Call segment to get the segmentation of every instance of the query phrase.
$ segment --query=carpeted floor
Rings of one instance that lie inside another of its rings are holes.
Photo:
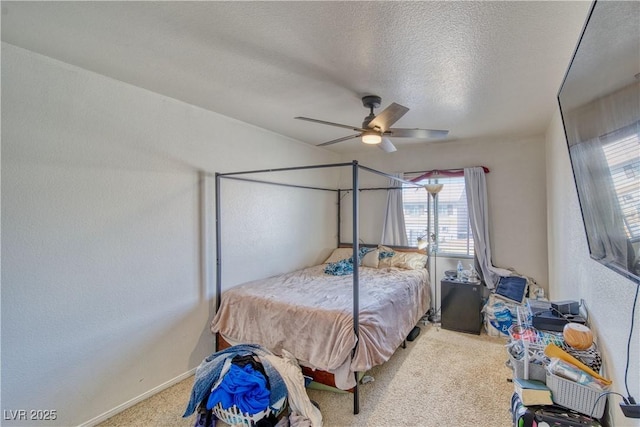
[[[453,332],[431,325],[421,326],[422,332],[416,340],[407,343],[407,349],[400,348],[388,362],[368,372],[375,380],[360,387],[360,414],[353,415],[353,395],[308,389],[309,398],[319,403],[325,427],[362,426],[404,426],[441,427],[473,425],[499,427],[512,425],[509,409],[513,385],[506,380],[511,377],[511,370],[504,365],[507,357],[504,339]],[[189,397],[193,381],[191,377],[102,423],[100,427],[123,426],[193,426],[194,416],[184,419],[180,418]],[[226,424],[218,423],[219,427]]]

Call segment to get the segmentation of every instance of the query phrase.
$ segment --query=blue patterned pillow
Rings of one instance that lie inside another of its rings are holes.
[[[338,275],[347,275],[353,273],[353,256],[339,261],[334,263],[328,263],[324,270],[325,274]],[[358,265],[361,265],[363,256],[367,253],[374,249],[370,248],[363,247],[359,248],[358,259]]]

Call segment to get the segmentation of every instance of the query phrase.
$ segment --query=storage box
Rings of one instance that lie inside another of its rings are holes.
[[[538,380],[546,384],[546,369],[544,365],[536,363],[529,362],[529,366],[528,379]],[[513,378],[524,378],[524,361],[515,359],[510,353],[510,362],[513,369]]]
[[[592,417],[601,418],[604,412],[606,401],[606,395],[599,397],[607,391],[600,391],[563,378],[547,372],[546,375],[546,382],[547,386],[552,392],[552,399],[554,403]]]

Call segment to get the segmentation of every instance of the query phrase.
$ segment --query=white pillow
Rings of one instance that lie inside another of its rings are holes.
[[[378,268],[379,262],[379,251],[377,248],[366,253],[362,259],[362,266],[367,267],[374,268]]]
[[[330,263],[335,263],[342,260],[350,258],[353,254],[353,248],[335,248],[332,253],[324,262],[325,264]]]
[[[380,260],[379,264],[379,268],[397,267],[396,268],[415,270],[418,269],[426,268],[427,255],[414,252],[397,252],[391,257]]]
[[[426,268],[427,255],[422,254],[418,253],[410,253],[404,253],[397,258],[399,259],[394,259],[394,266],[399,268],[413,270],[417,270],[421,269]]]

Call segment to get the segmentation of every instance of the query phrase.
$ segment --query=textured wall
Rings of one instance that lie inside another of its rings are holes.
[[[2,56],[2,410],[36,409],[57,410],[57,420],[50,425],[79,425],[163,386],[193,369],[213,350],[213,340],[208,328],[213,309],[215,251],[211,248],[213,224],[201,218],[199,171],[219,172],[335,162],[334,155],[230,119],[3,43]],[[287,211],[287,204],[265,216],[266,199],[261,210],[249,202],[236,215],[236,227],[259,222],[269,238],[278,237],[297,249],[278,244],[251,260],[230,258],[225,264],[228,271],[243,270],[246,277],[264,275],[275,269],[312,263],[333,244],[335,218]],[[319,213],[325,212],[313,194],[294,191],[292,197],[296,205],[309,205]],[[237,253],[259,241],[237,240],[232,231],[224,247]],[[307,183],[335,185],[334,171],[312,174]],[[205,211],[213,212],[213,180],[209,177]],[[312,225],[311,236],[330,236],[306,245],[298,244]],[[289,200],[282,190],[259,191]],[[206,257],[207,270],[202,269],[201,257]],[[202,226],[209,232],[201,239]],[[33,420],[16,424],[33,425]]]
[[[633,299],[637,285],[608,269],[590,258],[578,200],[559,112],[556,112],[546,136],[548,225],[549,259],[549,275],[550,297],[555,300],[583,300],[589,315],[589,322],[597,337],[599,348],[604,353],[605,375],[613,380],[613,391],[627,395],[624,385],[625,366],[627,362],[627,342],[629,338]],[[636,307],[634,332],[631,343],[628,383],[631,394],[638,400],[640,396],[640,310]],[[640,420],[626,419],[618,407],[619,396],[611,396],[609,400],[613,426],[640,426]]]

